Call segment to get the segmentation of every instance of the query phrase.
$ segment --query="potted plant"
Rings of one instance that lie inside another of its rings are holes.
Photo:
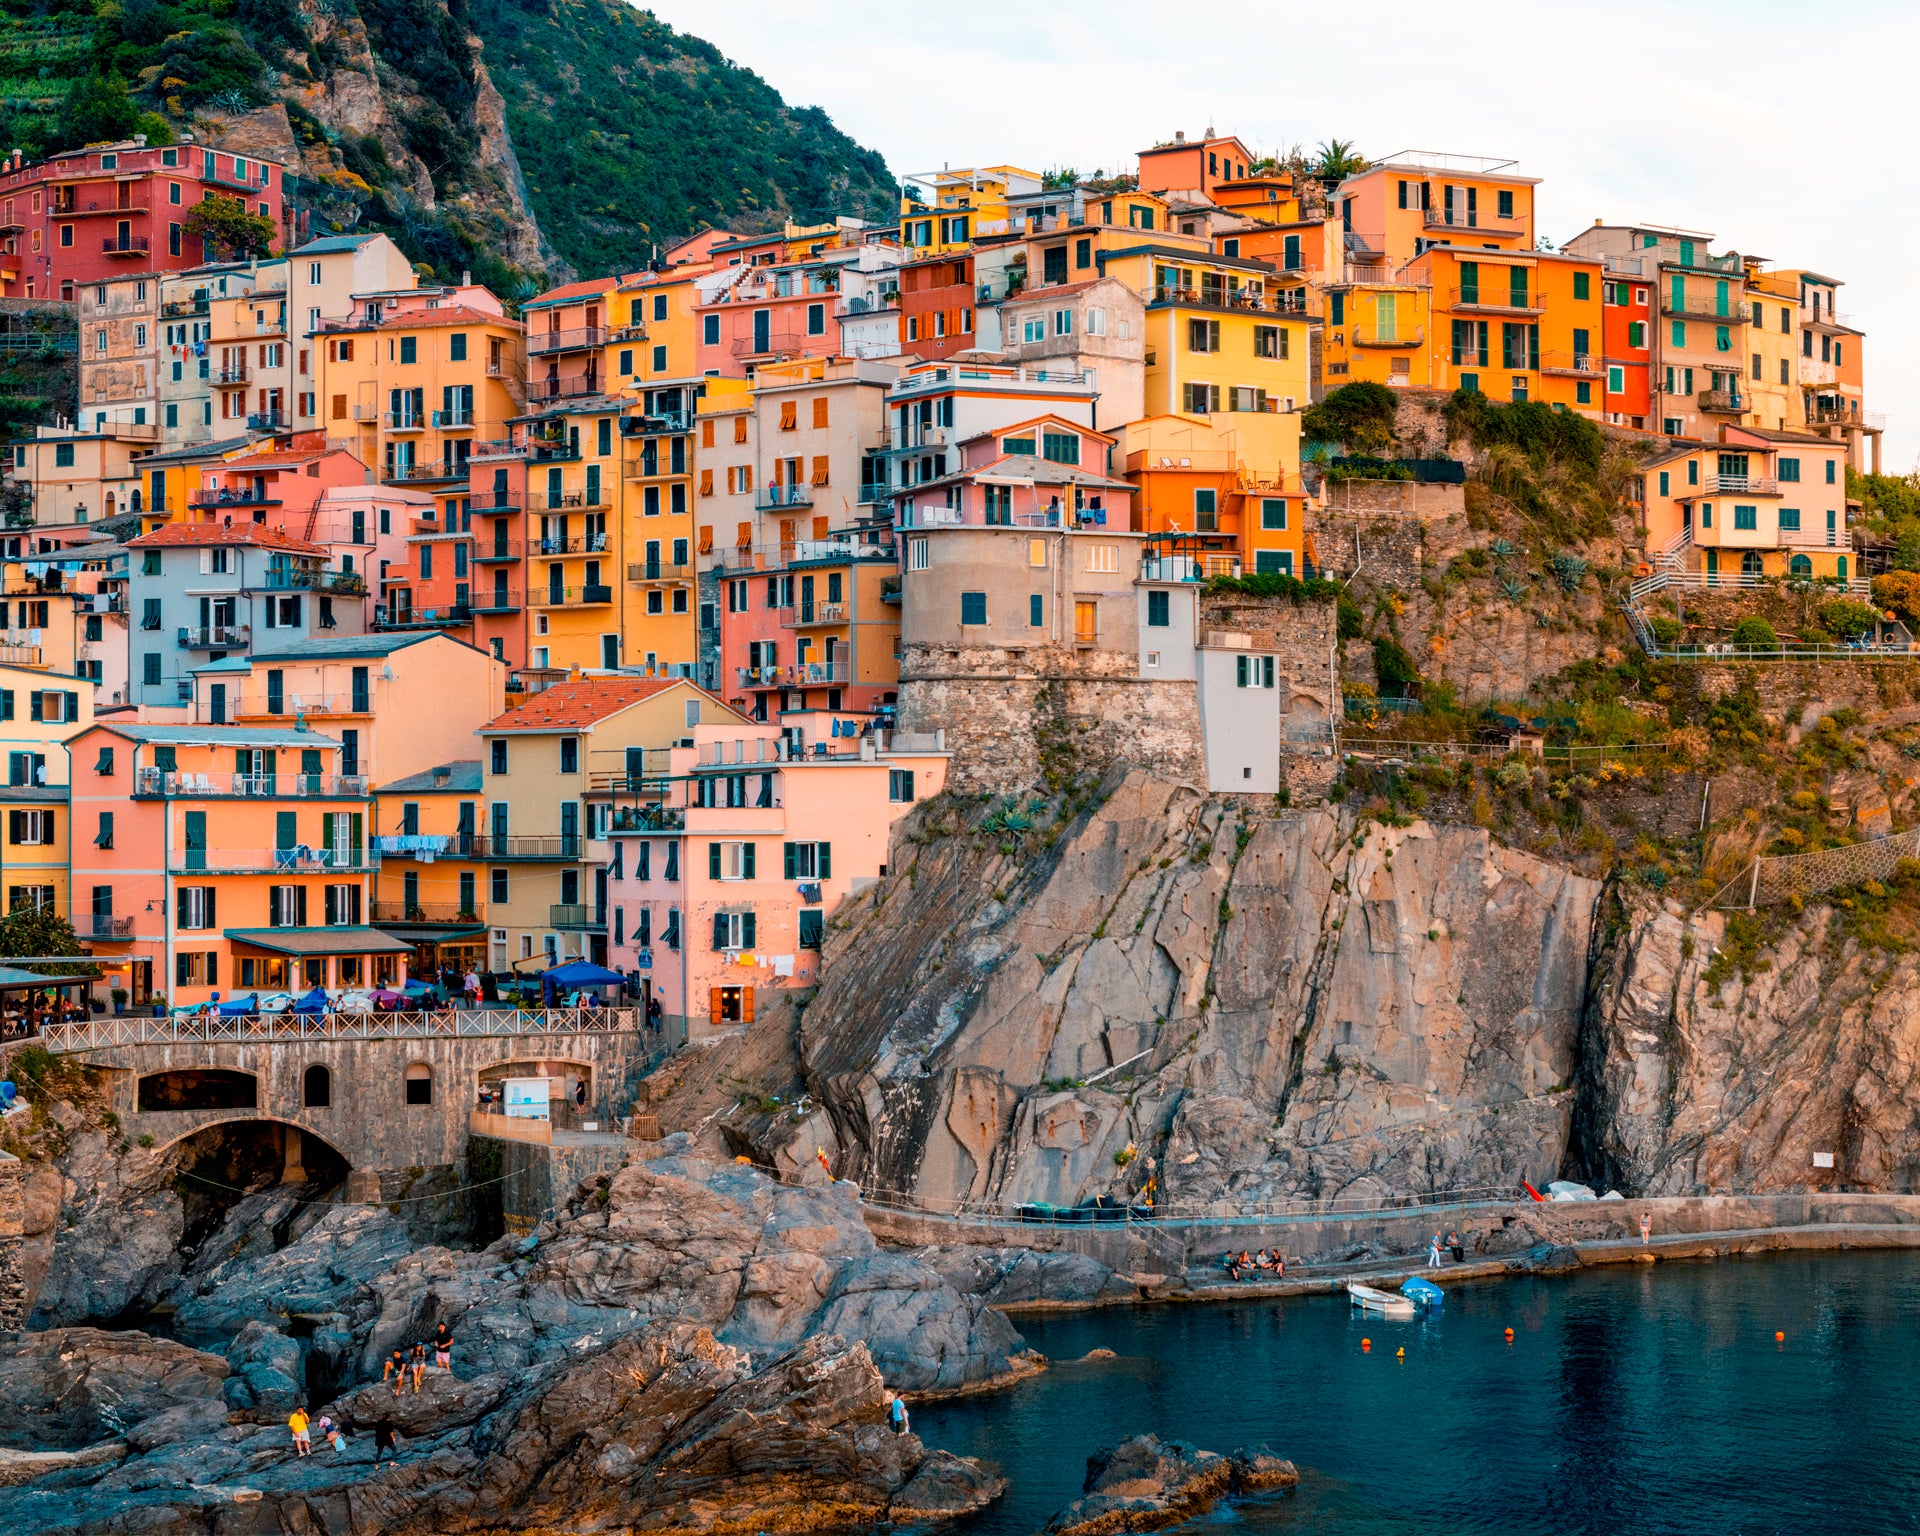
[[[118,1017],[123,1016],[129,997],[127,989],[120,987],[113,987],[110,992],[114,1015]]]

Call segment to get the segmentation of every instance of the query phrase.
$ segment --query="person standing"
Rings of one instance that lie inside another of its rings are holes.
[[[909,1419],[907,1409],[903,1399],[897,1394],[891,1394],[889,1402],[889,1421],[894,1434],[903,1435],[908,1432]]]
[[[1650,1212],[1643,1211],[1640,1217],[1639,1224],[1642,1246],[1649,1246],[1652,1223]]]
[[[310,1438],[309,1419],[303,1408],[296,1405],[288,1421],[297,1458],[304,1458],[310,1454]]]
[[[433,1345],[435,1366],[439,1369],[451,1375],[451,1357],[452,1335],[446,1324],[443,1322],[438,1325]]]
[[[374,1432],[375,1454],[374,1466],[377,1470],[380,1466],[383,1452],[391,1456],[392,1460],[397,1461],[397,1448],[395,1431],[390,1421],[383,1419],[376,1424]]]
[[[1437,1231],[1431,1237],[1428,1265],[1431,1269],[1441,1267],[1442,1262],[1441,1235]]]

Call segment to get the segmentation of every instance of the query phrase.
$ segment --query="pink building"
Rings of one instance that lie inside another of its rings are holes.
[[[611,802],[603,814],[614,851],[609,872],[610,965],[639,978],[645,995],[696,1040],[751,1020],[766,991],[814,986],[827,921],[838,903],[886,873],[893,822],[944,787],[948,754],[930,738],[879,735],[818,740],[797,756],[774,725],[727,722],[694,726],[692,743],[662,753],[664,772],[627,777],[595,796]]]

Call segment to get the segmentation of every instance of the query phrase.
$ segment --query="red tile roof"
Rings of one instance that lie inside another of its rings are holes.
[[[573,680],[548,687],[489,723],[484,731],[531,730],[553,730],[586,727],[656,695],[684,684],[706,697],[712,697],[685,680],[670,678],[599,677]]]
[[[464,306],[444,306],[436,308],[412,308],[386,317],[376,325],[343,326],[344,330],[415,329],[433,328],[457,325],[498,325],[516,330],[522,329],[522,323],[501,315]]]
[[[251,522],[177,521],[163,525],[149,533],[127,541],[128,549],[163,547],[197,547],[231,544],[246,544],[283,552],[324,557],[327,551],[320,546],[292,536],[269,526]]]

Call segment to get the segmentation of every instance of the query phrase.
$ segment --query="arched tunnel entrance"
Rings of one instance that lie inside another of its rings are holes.
[[[284,1246],[295,1234],[294,1227],[309,1206],[334,1194],[344,1183],[350,1168],[344,1156],[317,1135],[277,1120],[253,1118],[212,1124],[178,1143],[175,1185],[186,1218],[182,1247],[196,1254],[246,1202],[252,1220],[268,1222],[272,1249]]]

